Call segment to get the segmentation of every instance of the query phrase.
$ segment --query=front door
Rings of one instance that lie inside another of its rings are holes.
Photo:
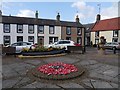
[[[39,36],[38,39],[38,44],[40,45],[44,45],[44,36]]]

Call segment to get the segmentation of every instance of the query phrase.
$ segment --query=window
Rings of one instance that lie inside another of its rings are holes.
[[[66,40],[71,40],[71,37],[66,37]]]
[[[58,37],[49,37],[49,44],[53,43],[58,41]]]
[[[118,38],[114,38],[113,37],[112,42],[118,42]]]
[[[95,39],[95,44],[98,44],[99,43],[99,39]]]
[[[34,43],[34,36],[28,36],[28,42],[30,42]]]
[[[113,33],[113,37],[118,37],[118,30],[114,30]]]
[[[3,29],[4,27],[4,33],[10,33],[10,24],[4,24],[3,27],[4,25]]]
[[[38,33],[43,34],[44,34],[44,26],[38,26]]]
[[[82,43],[82,41],[81,37],[77,37],[77,43],[80,44]]]
[[[81,32],[81,28],[77,28],[77,35],[81,35],[82,33]]]
[[[49,34],[54,34],[55,33],[54,30],[54,26],[49,26]]]
[[[33,34],[34,32],[34,25],[28,25],[28,33]]]
[[[71,34],[71,27],[66,27],[66,34],[69,35]]]
[[[23,36],[17,36],[17,42],[23,41]]]
[[[17,25],[17,33],[23,33],[23,25]]]
[[[99,37],[99,31],[98,31],[96,32],[95,33],[95,37]]]
[[[6,45],[10,45],[10,36],[5,36],[3,37],[4,41],[3,39],[4,43],[5,47]]]

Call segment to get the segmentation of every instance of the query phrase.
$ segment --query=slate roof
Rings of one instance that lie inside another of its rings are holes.
[[[82,25],[86,28],[86,32],[91,32],[92,26],[93,28],[94,23],[90,23],[88,24],[84,24]]]
[[[93,32],[98,31],[103,31],[116,30],[120,30],[120,17],[116,17],[116,18],[107,19],[98,21],[99,22],[96,22],[92,28],[92,30]]]
[[[44,19],[38,18],[38,20],[35,18],[24,17],[10,16],[2,16],[2,23],[6,23],[15,24],[29,24],[42,25],[50,25],[61,26],[65,26],[78,27],[82,27],[84,26],[80,23],[65,21],[59,21],[59,22],[55,20],[49,19]]]

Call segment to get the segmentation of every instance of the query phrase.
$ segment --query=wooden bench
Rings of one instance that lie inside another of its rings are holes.
[[[84,54],[84,47],[82,46],[67,46],[68,51],[71,52],[82,52],[80,53]]]

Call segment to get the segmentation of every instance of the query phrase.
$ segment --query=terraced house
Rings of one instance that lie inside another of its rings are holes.
[[[72,40],[77,43],[79,43],[84,46],[84,32],[85,30],[83,26],[79,21],[79,19],[77,15],[76,17],[76,21],[74,22],[62,21],[61,22],[59,12],[57,16],[56,15],[56,20],[48,19],[44,19],[38,18],[38,13],[36,10],[35,17],[36,18],[24,17],[10,16],[6,16],[2,15],[2,11],[0,14],[1,19],[2,19],[0,23],[0,30],[1,28],[0,35],[0,44],[7,45],[9,45],[16,42],[21,41],[36,43],[38,43],[42,45],[46,45],[57,41],[61,39],[67,39]]]
[[[94,44],[98,44],[100,41],[100,37],[103,36],[104,36],[104,37],[106,40],[106,42],[120,42],[120,17],[117,17],[108,19],[100,20],[100,15],[97,15],[97,20],[93,27],[92,26],[91,36],[91,40],[93,43]]]

